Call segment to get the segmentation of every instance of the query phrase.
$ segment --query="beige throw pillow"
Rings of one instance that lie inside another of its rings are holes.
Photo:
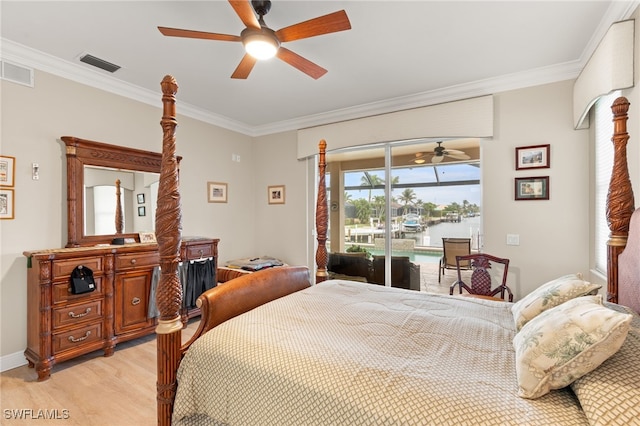
[[[627,336],[632,315],[617,312],[602,305],[602,295],[576,298],[544,312],[528,322],[514,338],[514,346],[516,354],[516,370],[519,389],[519,396],[532,399],[540,397],[552,390],[567,386],[577,379],[595,369],[603,362],[618,351]]]
[[[550,309],[576,297],[596,294],[602,286],[598,284],[593,284],[582,279],[582,274],[569,274],[550,281],[544,284],[517,302],[512,307],[512,311],[517,330],[519,330],[528,322],[544,311]]]

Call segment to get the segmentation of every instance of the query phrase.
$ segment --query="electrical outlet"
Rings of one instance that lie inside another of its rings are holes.
[[[519,244],[519,235],[517,234],[507,234],[506,239],[506,243],[507,245],[518,246]]]

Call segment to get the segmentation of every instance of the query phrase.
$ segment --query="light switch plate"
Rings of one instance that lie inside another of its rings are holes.
[[[506,244],[509,245],[518,246],[519,244],[519,235],[517,234],[507,234],[506,239]]]

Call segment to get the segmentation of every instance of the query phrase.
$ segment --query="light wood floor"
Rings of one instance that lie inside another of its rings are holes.
[[[54,366],[50,380],[37,383],[37,375],[33,369],[23,366],[0,374],[0,425],[22,425],[135,426],[151,426],[156,424],[156,350],[155,335],[151,335],[117,345],[114,356],[106,358],[98,351]],[[438,284],[437,265],[421,265],[422,291],[448,294],[450,285],[455,279],[455,271],[446,271],[441,284]],[[198,322],[193,319],[181,334],[184,342],[195,332]],[[38,410],[45,410],[58,419],[34,419],[38,414]],[[15,410],[20,410],[28,418],[20,420],[13,418]]]
[[[24,425],[133,426],[156,426],[156,349],[155,334],[134,340],[118,344],[113,356],[105,358],[100,350],[54,366],[51,377],[47,381],[37,382],[37,373],[26,365],[0,374],[0,425]],[[183,342],[196,331],[198,320],[192,320],[182,332]],[[45,410],[55,418],[49,420],[37,418],[38,410]],[[14,410],[21,410],[26,419],[15,419]]]

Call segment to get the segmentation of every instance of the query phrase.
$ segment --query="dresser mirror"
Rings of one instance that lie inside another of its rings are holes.
[[[138,232],[154,232],[155,210],[162,155],[158,153],[102,143],[68,136],[61,137],[66,146],[67,171],[68,237],[67,247],[89,246],[99,244],[110,244],[115,238],[139,240]]]

